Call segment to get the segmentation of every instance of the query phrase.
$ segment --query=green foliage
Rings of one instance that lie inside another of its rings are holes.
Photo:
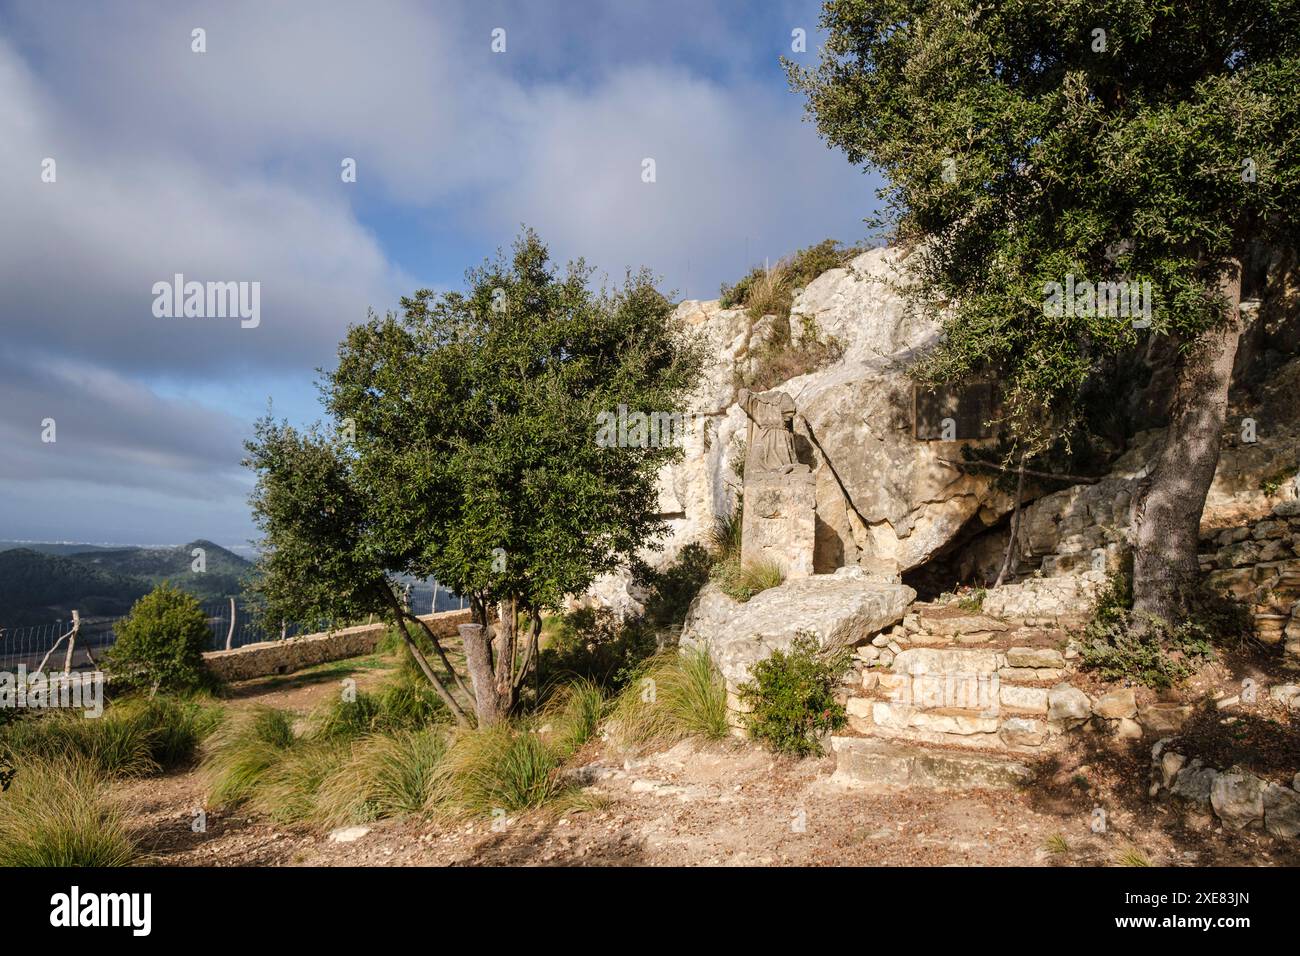
[[[203,762],[209,804],[216,807],[234,806],[244,802],[256,792],[261,782],[295,741],[292,713],[268,708],[258,708],[229,721],[213,736]]]
[[[750,736],[778,752],[803,756],[819,751],[823,737],[845,725],[847,718],[844,706],[836,701],[834,690],[849,664],[849,652],[843,651],[827,654],[822,651],[815,635],[801,631],[787,652],[778,650],[752,668],[752,680],[739,688],[739,698],[750,708],[744,719]]]
[[[1238,601],[1209,591],[1202,585],[1190,599],[1188,619],[1174,623],[1133,610],[1132,560],[1129,555],[1120,569],[1112,573],[1094,603],[1090,619],[1083,632],[1081,662],[1084,667],[1097,670],[1106,679],[1128,679],[1156,688],[1168,688],[1194,674],[1198,667],[1213,656],[1215,645],[1247,643],[1253,633],[1253,621],[1247,608]]]
[[[127,617],[117,624],[115,643],[107,655],[105,667],[119,686],[149,689],[152,694],[158,691],[183,692],[212,686],[213,680],[204,663],[202,655],[210,640],[210,632],[205,615],[195,598],[164,582],[135,603]]]
[[[778,563],[768,560],[761,560],[742,565],[738,557],[717,563],[713,572],[713,579],[726,594],[736,600],[743,603],[762,591],[782,584],[785,577],[784,571]]]
[[[557,752],[566,758],[574,753],[595,736],[608,707],[606,696],[600,685],[592,681],[579,678],[561,685],[551,696],[542,712],[542,717],[551,727],[551,739]]]
[[[158,696],[151,698],[126,698],[113,702],[100,718],[89,718],[77,711],[62,711],[25,716],[0,729],[0,755],[16,767],[30,760],[54,760],[63,756],[75,757],[107,778],[139,777],[187,765],[196,757],[199,746],[220,721],[220,709],[197,700]]]
[[[618,568],[662,530],[655,482],[660,466],[680,456],[679,447],[604,447],[595,441],[600,414],[622,406],[649,412],[680,413],[701,367],[701,352],[671,326],[672,304],[656,290],[650,273],[630,274],[622,288],[589,290],[590,269],[579,260],[560,275],[539,237],[528,231],[515,244],[512,255],[467,272],[467,290],[438,296],[425,289],[404,300],[402,317],[375,318],[350,330],[324,388],[330,413],[355,424],[355,441],[348,448],[350,478],[365,513],[366,553],[384,555],[384,565],[436,579],[455,592],[489,600],[515,599],[522,609],[558,608],[565,595],[582,592],[599,574]]]
[[[1192,5],[1143,0],[1097,4],[1017,0],[991,5],[975,0],[827,0],[820,20],[829,35],[816,68],[786,63],[793,88],[805,94],[821,134],[856,163],[870,163],[887,175],[885,220],[900,243],[917,251],[908,261],[919,306],[943,317],[943,344],[916,370],[924,382],[956,382],[989,375],[1002,382],[1007,419],[1023,447],[1038,451],[1069,424],[1080,392],[1102,359],[1141,344],[1131,321],[1082,309],[1058,317],[1045,311],[1046,284],[1074,276],[1087,281],[1150,281],[1154,291],[1153,328],[1185,347],[1226,314],[1218,277],[1251,241],[1293,241],[1300,218],[1300,28],[1293,0],[1218,0]],[[1097,49],[1096,27],[1105,27],[1105,49]]]
[[[743,508],[739,505],[727,515],[716,517],[710,533],[710,544],[718,562],[734,561],[740,558],[743,523]]]
[[[977,613],[982,610],[984,602],[987,596],[987,588],[980,587],[971,589],[964,589],[957,598],[956,603],[958,607],[969,612]]]
[[[562,757],[537,734],[518,730],[504,724],[460,734],[445,758],[433,801],[438,810],[455,815],[489,816],[495,811],[517,812],[537,808],[561,795],[566,788],[560,776]]]
[[[429,809],[434,798],[448,744],[446,728],[436,727],[423,730],[380,734],[358,739],[349,756],[315,790],[312,809],[315,818],[328,825],[360,822],[419,814]]]
[[[113,800],[99,766],[71,755],[24,761],[9,788],[0,799],[0,866],[27,867],[94,867],[125,866],[134,862],[139,854],[128,832],[123,811]]]
[[[1199,665],[1213,657],[1212,636],[1200,625],[1190,621],[1176,624],[1136,611],[1118,611],[1107,625],[1089,625],[1088,638],[1080,653],[1082,666],[1098,671],[1101,677],[1110,680],[1131,680],[1158,689],[1171,687],[1193,674]]]
[[[1271,496],[1277,494],[1284,484],[1296,477],[1298,469],[1294,467],[1288,467],[1261,479],[1260,488],[1265,494]]]
[[[544,680],[570,676],[586,678],[612,690],[623,686],[634,674],[643,661],[665,646],[674,644],[692,600],[707,581],[713,564],[713,557],[701,546],[693,544],[683,548],[676,560],[661,571],[642,566],[637,569],[636,581],[647,593],[644,598],[644,611],[640,617],[620,619],[605,608],[581,608],[558,616],[547,647],[543,649],[539,666]]]
[[[685,653],[667,652],[648,661],[613,702],[610,724],[614,741],[624,749],[639,749],[652,746],[666,746],[686,738],[723,739],[729,732],[726,687],[721,675],[705,651],[697,649]]]

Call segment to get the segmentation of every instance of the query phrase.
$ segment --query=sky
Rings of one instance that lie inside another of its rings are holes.
[[[817,2],[668,0],[473,2],[80,3],[0,1],[0,539],[170,545],[204,537],[231,547],[256,538],[247,502],[253,478],[240,464],[253,421],[268,411],[302,424],[320,418],[316,370],[330,368],[346,328],[419,288],[461,289],[465,270],[509,246],[524,224],[537,230],[559,263],[580,257],[617,282],[630,267],[649,266],[679,298],[711,298],[754,265],[827,238],[865,240],[879,182],[821,141],[780,69],[779,56],[811,64],[820,43]],[[156,315],[154,286],[180,273],[187,281],[259,283],[259,319]],[[791,50],[796,28],[807,32],[807,53]],[[654,159],[654,182],[643,181],[645,159]],[[343,181],[347,159],[355,161],[355,182]]]

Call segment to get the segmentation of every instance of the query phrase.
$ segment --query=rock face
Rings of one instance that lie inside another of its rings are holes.
[[[845,268],[831,270],[810,283],[794,301],[790,324],[795,342],[809,329],[844,346],[840,361],[780,386],[796,401],[796,453],[813,471],[815,506],[815,571],[827,574],[840,567],[858,565],[889,575],[917,566],[949,542],[973,516],[991,524],[1011,507],[1006,497],[991,492],[991,479],[964,475],[938,459],[955,456],[962,442],[917,441],[912,423],[913,388],[904,368],[938,334],[934,322],[911,311],[898,289],[903,280],[900,255],[896,250],[876,249],[862,253]],[[721,309],[718,302],[687,301],[680,303],[674,318],[701,342],[709,362],[689,403],[683,460],[666,467],[659,476],[661,512],[669,526],[660,548],[642,556],[657,567],[673,560],[685,544],[706,542],[718,518],[731,514],[741,486],[735,469],[749,421],[736,402],[739,382],[763,336],[763,322],[751,326],[743,309]],[[639,598],[624,575],[600,580],[591,591],[598,601],[620,611],[639,610]]]
[[[702,648],[710,654],[732,690],[750,679],[750,667],[776,650],[787,650],[801,631],[814,633],[822,647],[848,647],[866,642],[879,631],[901,620],[908,605],[915,599],[915,591],[903,585],[879,581],[852,572],[796,579],[760,593],[744,604],[735,601],[710,584],[699,594],[688,615],[679,644],[685,648]]]

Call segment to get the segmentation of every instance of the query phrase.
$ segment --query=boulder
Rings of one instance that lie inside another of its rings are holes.
[[[1190,705],[1164,702],[1162,703],[1152,703],[1140,709],[1139,720],[1146,729],[1154,733],[1177,732],[1194,713],[1194,707]]]
[[[1048,731],[1046,725],[1040,720],[1018,717],[1011,717],[1004,721],[999,730],[999,736],[1006,745],[1013,747],[1038,747],[1046,740]]]
[[[1131,719],[1137,715],[1137,706],[1134,689],[1126,688],[1111,691],[1097,698],[1092,705],[1093,713],[1097,716],[1109,719]]]
[[[744,604],[725,595],[715,584],[707,585],[693,603],[686,620],[680,642],[683,648],[699,647],[705,650],[718,666],[731,689],[749,680],[751,666],[777,650],[787,650],[800,632],[811,632],[824,648],[857,646],[900,619],[916,595],[911,587],[847,574],[803,577],[759,593]]]
[[[1265,827],[1272,836],[1284,838],[1293,838],[1300,835],[1300,794],[1289,788],[1270,783],[1265,788],[1262,797]]]
[[[1197,758],[1192,760],[1187,766],[1178,773],[1170,789],[1172,794],[1195,803],[1208,805],[1211,801],[1211,796],[1215,781],[1219,775],[1215,768],[1204,767],[1201,760]]]
[[[1264,814],[1264,782],[1253,775],[1239,769],[1234,768],[1215,777],[1210,792],[1210,802],[1217,816],[1229,829],[1240,830],[1263,821]]]
[[[1067,683],[1061,683],[1052,688],[1048,694],[1048,716],[1050,720],[1060,722],[1082,721],[1087,719],[1092,715],[1088,696],[1082,691]]]

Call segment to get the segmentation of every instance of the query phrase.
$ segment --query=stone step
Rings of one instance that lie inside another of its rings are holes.
[[[847,704],[849,728],[853,733],[868,737],[953,747],[969,750],[1030,754],[1039,752],[1059,728],[1049,723],[1045,714],[993,709],[983,711],[966,708],[922,708],[870,698],[850,698]]]
[[[1030,777],[1029,768],[1014,759],[989,755],[953,752],[893,741],[855,737],[831,737],[831,744],[836,757],[836,768],[831,781],[847,786],[883,792],[893,792],[913,787],[940,790],[997,789],[1017,786]]]

